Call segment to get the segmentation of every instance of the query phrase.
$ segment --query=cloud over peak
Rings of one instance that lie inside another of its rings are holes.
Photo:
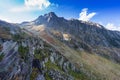
[[[81,13],[79,15],[79,20],[88,21],[97,14],[94,12],[88,14],[88,12],[87,14],[88,8],[83,8],[85,9],[82,9]]]

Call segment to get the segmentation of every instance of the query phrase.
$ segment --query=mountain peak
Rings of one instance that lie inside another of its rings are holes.
[[[57,15],[53,12],[48,12],[50,13],[43,15],[46,17],[57,17]]]
[[[58,17],[57,16],[54,12],[50,12],[44,15],[39,16],[36,20],[32,21],[37,25],[39,25],[44,23],[45,24],[46,24],[51,21],[55,21]]]

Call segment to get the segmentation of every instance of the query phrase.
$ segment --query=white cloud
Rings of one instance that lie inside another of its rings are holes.
[[[49,6],[55,4],[48,1],[50,0],[24,0],[24,5],[18,6],[11,9],[9,10],[12,12],[22,12],[29,11],[42,10],[48,8]]]
[[[50,4],[49,0],[24,0],[25,4],[25,6],[29,7],[27,8],[37,7],[41,10],[48,7],[49,5],[50,7],[51,2]]]
[[[113,30],[120,31],[120,27],[115,26],[113,23],[108,23],[105,27],[110,30]]]
[[[79,15],[79,20],[88,21],[94,16],[97,14],[94,12],[88,14],[88,12],[87,14],[88,8],[83,8],[85,9],[82,9],[81,13]]]

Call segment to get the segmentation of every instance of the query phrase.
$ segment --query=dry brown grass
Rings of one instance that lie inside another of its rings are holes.
[[[5,29],[0,27],[0,37],[3,38],[7,39],[11,39],[11,37],[10,32],[5,30]]]
[[[97,74],[102,78],[106,78],[106,80],[120,80],[120,65],[112,62],[104,58],[94,54],[84,53],[82,55],[81,53],[82,60],[84,64],[87,64],[85,65],[89,67],[89,71],[91,71],[96,74]]]

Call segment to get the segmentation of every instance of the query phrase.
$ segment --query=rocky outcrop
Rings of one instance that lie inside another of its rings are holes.
[[[73,80],[75,79],[71,76],[60,72],[61,71],[54,70],[50,70],[48,74],[52,77],[52,80]]]
[[[29,80],[30,78],[30,74],[32,70],[32,63],[31,65],[33,57],[31,57],[33,56],[29,53],[32,52],[30,48],[30,51],[27,53],[25,54],[27,54],[26,57],[27,55],[26,59],[21,58],[21,56],[19,50],[18,50],[20,45],[22,45],[17,42],[11,41],[7,41],[2,44],[4,45],[3,48],[2,53],[4,53],[4,56],[1,62],[0,63],[0,79],[3,80]],[[29,45],[31,44],[26,44]]]
[[[89,73],[89,72],[86,71],[82,65],[81,63],[81,67],[76,67],[76,65],[70,62],[67,58],[60,54],[62,53],[56,50],[56,49],[40,39],[36,39],[34,40],[36,44],[34,46],[35,50],[34,53],[34,57],[37,62],[34,62],[37,64],[38,70],[39,71],[40,71],[40,74],[37,75],[43,74],[46,80],[48,76],[54,80],[58,79],[65,80],[74,80],[76,79],[74,75],[72,74],[78,74],[76,75],[84,74],[81,76],[87,77],[91,77],[93,79],[97,78],[92,76],[94,76],[94,75]],[[44,46],[44,48],[42,48],[39,46]],[[38,45],[39,47],[37,47]],[[34,70],[33,72],[35,72]],[[40,70],[39,69],[40,67]]]

